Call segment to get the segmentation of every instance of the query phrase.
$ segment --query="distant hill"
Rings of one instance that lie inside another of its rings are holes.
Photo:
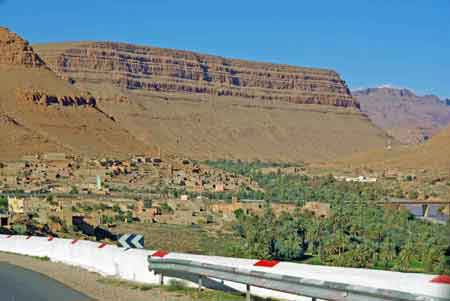
[[[366,153],[353,155],[338,162],[337,166],[342,167],[349,167],[354,169],[358,169],[362,167],[369,168],[375,170],[390,170],[394,169],[403,170],[427,170],[443,172],[448,175],[450,168],[450,126],[440,131],[423,144],[403,146],[397,146],[389,150],[370,151]]]
[[[361,110],[368,115],[371,120],[378,126],[400,141],[407,144],[423,142],[440,130],[449,125],[450,121],[450,106],[446,106],[442,100],[435,96],[431,95],[419,96],[407,89],[400,89],[384,87],[354,91],[352,95],[356,96],[361,106]]]
[[[346,84],[335,71],[246,61],[177,50],[108,42],[77,42],[33,46],[41,57],[62,78],[81,90],[92,93],[104,110],[122,124],[135,136],[142,141],[161,148],[165,152],[196,159],[233,159],[277,161],[311,161],[328,160],[371,149],[383,149],[392,139],[368,120],[359,110],[359,104],[349,91]]]
[[[24,155],[40,152],[50,152],[59,151],[80,154],[98,155],[103,154],[125,154],[129,152],[142,152],[148,149],[144,144],[133,137],[98,106],[95,98],[88,93],[80,91],[75,87],[57,77],[34,51],[25,40],[5,28],[0,27],[0,156],[4,159],[17,159]]]

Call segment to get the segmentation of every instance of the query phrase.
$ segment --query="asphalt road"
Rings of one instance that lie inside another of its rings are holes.
[[[87,301],[92,300],[85,295],[67,287],[57,281],[35,272],[3,262],[0,262],[0,300],[5,301]]]

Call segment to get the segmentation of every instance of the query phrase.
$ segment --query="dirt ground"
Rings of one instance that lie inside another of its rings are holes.
[[[0,261],[6,262],[41,273],[62,283],[67,286],[83,293],[95,300],[132,301],[187,301],[192,299],[189,296],[163,291],[159,288],[148,288],[148,290],[135,289],[121,285],[114,284],[114,281],[110,281],[98,274],[86,271],[82,269],[31,257],[2,253],[0,251]]]

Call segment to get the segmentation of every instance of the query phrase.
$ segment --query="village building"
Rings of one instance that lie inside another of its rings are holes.
[[[319,202],[307,202],[302,208],[303,211],[311,212],[314,216],[323,218],[327,218],[331,216],[331,208],[329,203]]]

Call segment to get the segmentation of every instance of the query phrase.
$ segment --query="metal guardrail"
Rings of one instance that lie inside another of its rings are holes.
[[[255,271],[197,262],[188,260],[152,258],[150,255],[148,258],[149,270],[161,275],[161,283],[165,275],[177,278],[177,272],[181,275],[192,275],[187,280],[197,279],[200,288],[204,284],[206,278],[213,278],[247,285],[247,300],[250,300],[250,288],[251,286],[312,298],[312,300],[323,299],[321,300],[358,301],[439,301],[449,301],[450,298],[439,298],[430,296],[413,294],[406,292],[355,285],[297,277],[271,273]]]

